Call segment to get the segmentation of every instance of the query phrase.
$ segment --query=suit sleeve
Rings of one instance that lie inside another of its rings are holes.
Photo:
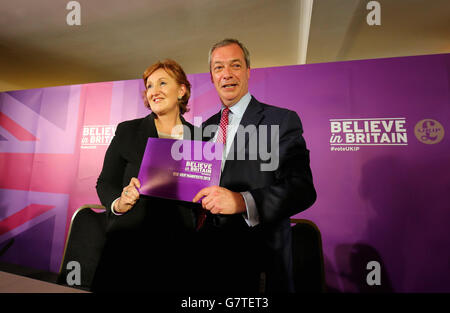
[[[119,124],[117,128],[114,136],[106,152],[102,169],[96,185],[96,190],[102,205],[106,207],[108,218],[112,215],[110,208],[113,201],[119,197],[120,197],[123,187],[123,177],[126,165],[126,161],[121,154],[121,145],[120,143],[122,139],[123,129],[123,124]]]
[[[316,192],[313,183],[312,173],[310,167],[309,151],[306,148],[306,144],[302,135],[303,131],[300,119],[296,113],[292,111],[287,111],[279,126],[279,160],[278,167],[275,171],[275,182],[262,188],[251,190],[250,191],[255,201],[261,223],[269,223],[276,222],[282,219],[288,218],[310,207],[316,201]]]

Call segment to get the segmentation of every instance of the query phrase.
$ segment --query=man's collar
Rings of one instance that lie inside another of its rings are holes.
[[[242,117],[249,104],[251,100],[251,96],[249,92],[247,92],[237,103],[230,107],[229,108],[233,115],[237,116],[238,117]],[[221,110],[222,112],[225,107],[223,104]]]

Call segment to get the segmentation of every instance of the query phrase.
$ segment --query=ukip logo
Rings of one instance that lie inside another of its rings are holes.
[[[425,119],[420,121],[415,125],[414,132],[417,139],[421,142],[425,144],[434,144],[438,143],[443,139],[444,135],[444,127],[438,121],[431,119]]]

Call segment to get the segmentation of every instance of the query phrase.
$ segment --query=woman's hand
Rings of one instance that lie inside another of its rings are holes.
[[[118,201],[115,202],[114,207],[115,212],[120,213],[124,213],[130,210],[135,204],[139,198],[139,193],[137,189],[141,187],[141,185],[138,179],[134,177],[133,176],[130,181],[129,185],[123,188],[123,190],[121,196]]]

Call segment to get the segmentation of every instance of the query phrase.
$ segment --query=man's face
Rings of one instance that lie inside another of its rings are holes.
[[[250,75],[250,70],[246,64],[244,54],[241,48],[236,44],[231,44],[231,45],[220,47],[214,50],[211,56],[211,79],[215,87],[222,102],[225,106],[230,107],[239,101],[248,91],[248,82]]]

